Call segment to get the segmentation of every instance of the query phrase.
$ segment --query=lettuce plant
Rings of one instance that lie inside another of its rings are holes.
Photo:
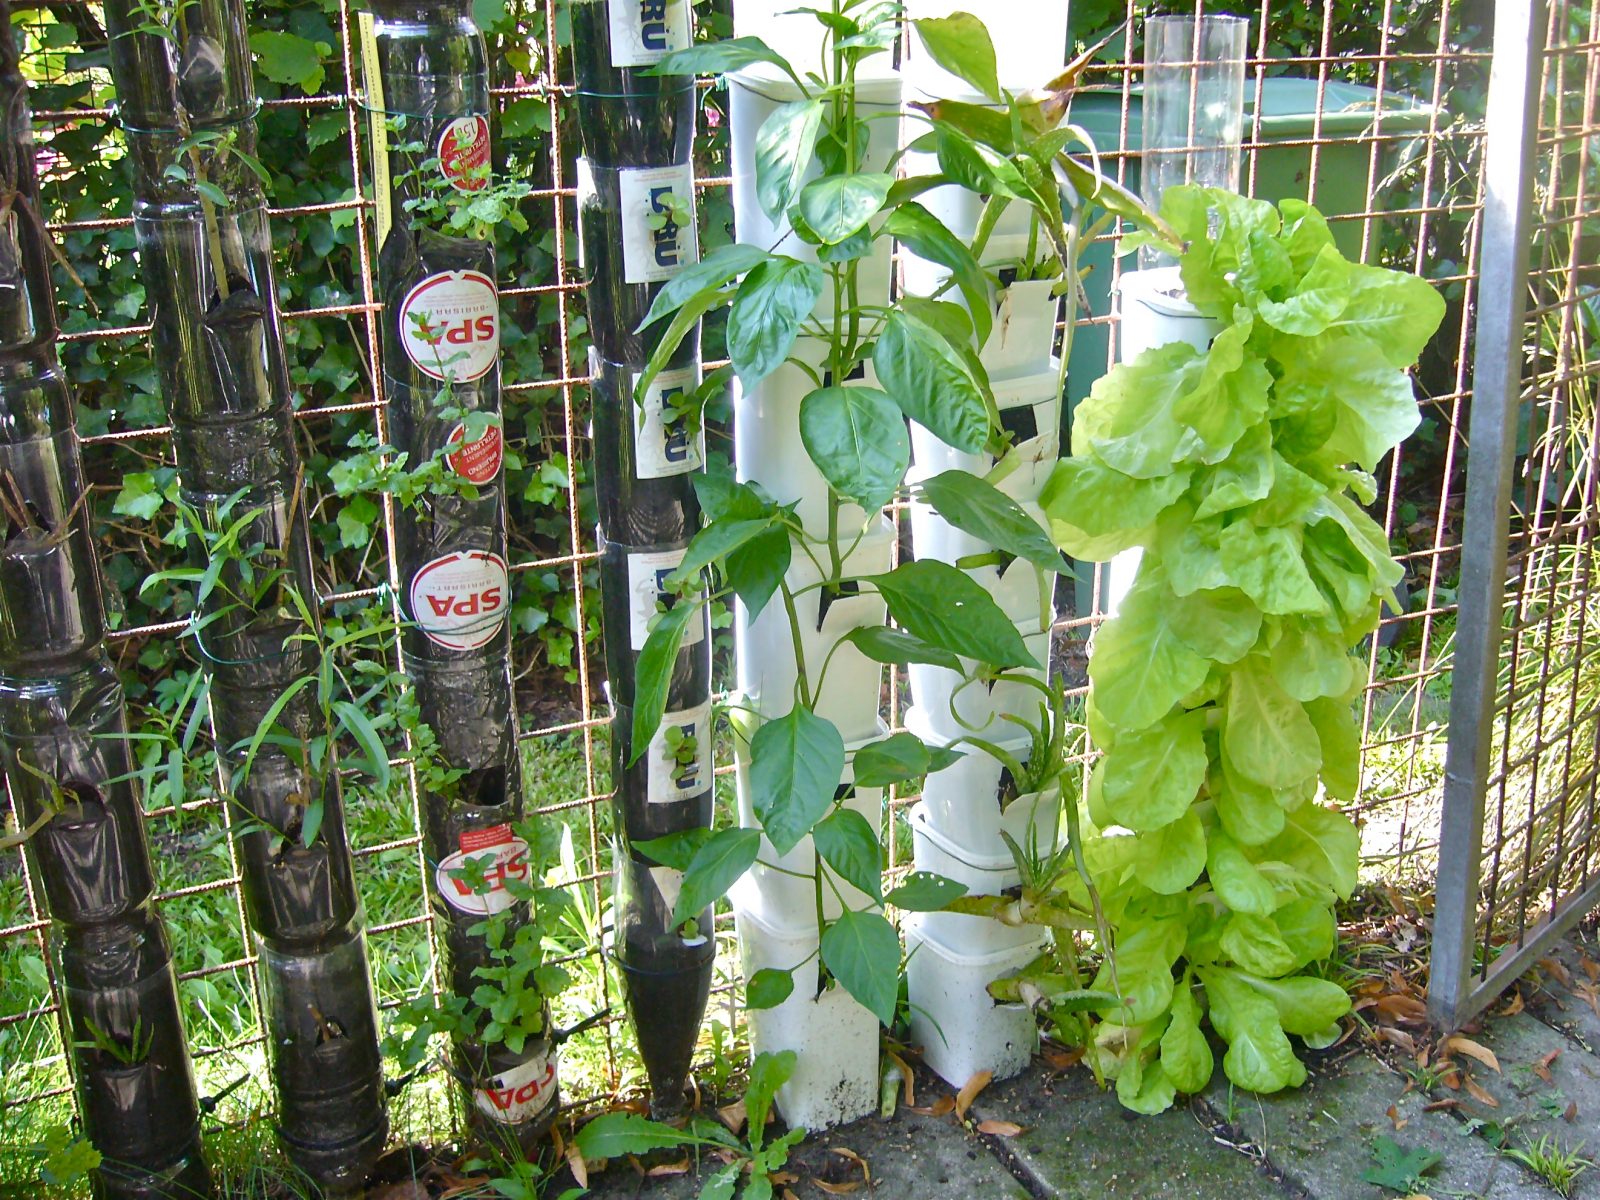
[[[1071,458],[1059,464],[1043,496],[1056,542],[1071,555],[1097,561],[1137,546],[1144,552],[1136,581],[1117,615],[1099,631],[1090,664],[1089,730],[1104,752],[1088,785],[1089,858],[1114,935],[1114,954],[1092,986],[1122,998],[1099,1011],[1089,1059],[1131,1109],[1155,1112],[1207,1084],[1214,1066],[1203,1018],[1226,1045],[1223,1070],[1236,1086],[1267,1093],[1303,1082],[1306,1073],[1289,1038],[1328,1036],[1350,1005],[1344,990],[1314,972],[1335,947],[1334,905],[1356,886],[1358,833],[1334,804],[1355,798],[1361,738],[1351,707],[1366,677],[1352,648],[1376,629],[1381,603],[1401,577],[1381,527],[1362,510],[1377,497],[1372,470],[1419,422],[1408,370],[1441,320],[1445,305],[1424,279],[1346,261],[1317,210],[1298,200],[1272,204],[1185,186],[1169,191],[1162,206],[1188,299],[1221,327],[1206,351],[1175,343],[1150,350],[1101,379],[1075,415]]]

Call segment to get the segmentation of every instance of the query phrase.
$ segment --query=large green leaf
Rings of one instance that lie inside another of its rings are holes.
[[[1234,912],[1270,916],[1276,905],[1276,897],[1269,882],[1232,839],[1222,832],[1212,831],[1207,848],[1207,870],[1209,879],[1219,898]]]
[[[1202,968],[1200,974],[1206,988],[1213,1025],[1230,1045],[1223,1062],[1225,1075],[1236,1085],[1247,1090],[1268,1093],[1304,1083],[1306,1070],[1296,1057],[1280,1023],[1273,1002],[1250,987],[1234,972],[1219,968]]]
[[[636,665],[632,736],[632,753],[628,765],[632,766],[646,753],[664,714],[672,674],[689,621],[699,615],[700,605],[686,602],[676,604],[659,617],[650,630]]]
[[[1207,842],[1202,820],[1197,810],[1191,807],[1182,816],[1157,830],[1139,835],[1135,861],[1139,881],[1153,891],[1165,895],[1181,893],[1196,881],[1206,866]]]
[[[764,212],[774,220],[780,219],[799,192],[804,176],[812,161],[813,150],[825,107],[821,99],[806,99],[781,104],[766,118],[757,134],[755,153],[757,196]]]
[[[912,22],[927,53],[940,67],[968,83],[984,96],[998,103],[1004,99],[998,78],[995,50],[986,27],[980,19],[967,12],[956,12],[947,17],[917,19]]]
[[[1119,731],[1132,732],[1147,728],[1163,717],[1179,699],[1200,686],[1206,679],[1210,663],[1184,645],[1174,632],[1164,600],[1165,589],[1137,585],[1124,600],[1118,615],[1100,628],[1089,666],[1093,700],[1100,715]]]
[[[855,999],[885,1025],[892,1024],[898,995],[901,951],[898,935],[887,920],[879,913],[847,911],[824,930],[821,940],[821,958],[828,970]]]
[[[1445,302],[1433,284],[1418,276],[1377,267],[1353,264],[1348,267],[1351,296],[1339,318],[1329,324],[1333,331],[1360,335],[1375,347],[1390,367],[1401,370],[1413,365],[1447,312]]]
[[[1286,862],[1302,871],[1306,877],[1330,888],[1343,900],[1353,893],[1358,878],[1359,858],[1359,835],[1348,816],[1314,803],[1307,803],[1288,813],[1284,832],[1264,847],[1262,853],[1267,857]]]
[[[910,462],[910,440],[902,413],[889,396],[877,388],[854,384],[817,389],[802,398],[799,415],[800,434],[805,450],[836,493],[871,512],[886,504],[900,485]]]
[[[647,1153],[653,1150],[677,1146],[696,1139],[685,1131],[632,1113],[615,1112],[602,1115],[584,1126],[574,1137],[574,1142],[586,1160],[595,1161]]]
[[[781,855],[788,854],[830,809],[845,766],[844,743],[835,725],[798,704],[786,715],[763,723],[751,740],[749,773],[753,808],[776,852]]]
[[[1301,553],[1301,533],[1298,528],[1262,527],[1248,521],[1237,521],[1220,532],[1218,543],[1221,564],[1231,582],[1245,593],[1263,612],[1271,614],[1315,613],[1326,611],[1327,603],[1310,575]]]
[[[1052,532],[1058,542],[1075,557],[1089,561],[1107,561],[1117,553],[1147,540],[1151,524],[1188,488],[1191,472],[1187,467],[1153,479],[1135,479],[1091,457],[1071,457],[1057,462],[1041,493],[1039,502],[1052,521]]]
[[[1204,741],[1207,713],[1199,710],[1185,713],[1175,713],[1149,728],[1119,736],[1107,754],[1102,769],[1102,798],[1113,821],[1137,832],[1154,831],[1179,819],[1189,810],[1205,780],[1208,760]]]
[[[1333,425],[1323,444],[1323,452],[1337,464],[1353,460],[1367,471],[1374,470],[1381,458],[1413,432],[1421,418],[1410,377],[1384,360],[1377,344],[1363,336],[1331,334],[1299,344],[1275,390],[1275,410],[1296,415],[1303,421],[1332,404]]]
[[[947,267],[966,302],[977,345],[982,346],[988,339],[992,328],[993,314],[988,282],[983,269],[967,243],[958,238],[935,216],[920,204],[911,201],[894,210],[884,222],[883,231],[893,236],[918,257]]]
[[[1209,1083],[1214,1067],[1214,1060],[1210,1046],[1200,1028],[1200,1009],[1186,978],[1174,993],[1169,1023],[1160,1040],[1160,1061],[1176,1089],[1185,1093],[1198,1093]]]
[[[890,175],[878,173],[858,173],[850,175],[828,175],[813,180],[802,188],[798,201],[798,211],[805,224],[823,244],[838,244],[862,228],[881,208],[893,181]]]
[[[723,580],[744,602],[750,620],[754,621],[777,590],[790,564],[792,547],[788,528],[775,526],[729,552],[723,566]]]
[[[703,571],[772,527],[771,519],[764,516],[756,519],[724,518],[712,521],[697,532],[686,549],[683,560],[664,581],[667,587],[678,587],[700,578]]]
[[[873,362],[880,384],[906,414],[956,449],[974,453],[983,449],[991,432],[989,409],[983,392],[966,361],[938,331],[901,309],[890,313],[874,349]]]
[[[824,274],[817,265],[786,258],[773,258],[754,267],[742,282],[730,306],[727,329],[728,351],[737,375],[746,388],[753,386],[784,363],[803,322],[813,312],[824,285]]]
[[[1199,655],[1227,664],[1238,661],[1255,646],[1262,624],[1262,613],[1249,598],[1236,588],[1200,589],[1186,596],[1172,598],[1169,616],[1171,627],[1181,642]]]
[[[677,925],[693,919],[727,892],[728,888],[755,863],[760,849],[760,832],[754,829],[742,828],[729,828],[717,832],[695,853],[685,874],[674,909],[673,920]]]
[[[1306,977],[1267,979],[1240,973],[1245,982],[1272,1001],[1285,1032],[1299,1036],[1311,1036],[1326,1030],[1351,1010],[1350,996],[1336,983],[1329,980]]]
[[[918,560],[903,564],[889,573],[866,577],[881,594],[894,621],[924,641],[998,669],[1039,665],[1029,652],[1017,628],[982,587],[963,572],[946,563],[930,560]]]
[[[1256,655],[1236,665],[1229,678],[1223,744],[1229,761],[1243,777],[1270,788],[1289,788],[1313,776],[1322,762],[1318,736],[1303,706],[1285,693],[1272,674],[1266,660]]]
[[[906,632],[882,626],[864,626],[852,630],[842,639],[853,645],[872,661],[890,665],[929,664],[960,672],[962,667],[958,656],[951,651],[928,643]]]
[[[911,872],[885,898],[885,903],[907,911],[938,911],[968,892],[966,885],[930,872]]]
[[[868,743],[855,751],[852,762],[855,784],[861,787],[882,787],[919,777],[944,769],[963,756],[960,752],[945,747],[929,746],[913,734],[901,730],[879,741]]]
[[[1010,555],[1024,559],[1046,572],[1069,573],[1070,566],[1036,523],[1016,501],[982,478],[965,471],[951,470],[924,480],[918,485],[923,495],[947,522]]]
[[[736,243],[718,247],[696,262],[683,267],[661,286],[637,332],[642,330],[676,310],[692,297],[705,293],[715,293],[742,274],[769,260],[773,256],[767,251],[755,246]]]
[[[812,835],[818,855],[843,879],[878,902],[882,901],[880,856],[877,832],[861,814],[847,808],[837,808],[814,827]]]
[[[804,92],[808,90],[786,59],[757,37],[748,36],[696,44],[668,54],[646,73],[661,75],[721,75],[760,63],[775,65],[785,72]]]

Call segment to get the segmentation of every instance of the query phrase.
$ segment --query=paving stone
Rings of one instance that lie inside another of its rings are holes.
[[[1314,1074],[1303,1088],[1266,1097],[1232,1091],[1220,1071],[1204,1099],[1217,1118],[1236,1130],[1241,1140],[1260,1147],[1269,1163],[1283,1174],[1286,1183],[1316,1200],[1375,1200],[1396,1194],[1364,1181],[1362,1175],[1376,1165],[1374,1145],[1385,1136],[1405,1149],[1429,1149],[1443,1156],[1440,1165],[1426,1176],[1424,1191],[1437,1196],[1481,1197],[1487,1200],[1549,1200],[1553,1193],[1528,1179],[1517,1165],[1499,1156],[1461,1121],[1447,1113],[1422,1111],[1429,1098],[1414,1092],[1401,1096],[1406,1081],[1378,1059],[1362,1053]],[[1387,1112],[1392,1104],[1402,1125],[1398,1130]]]
[[[1549,957],[1559,961],[1566,969],[1570,982],[1564,982],[1553,972],[1538,966],[1534,973],[1539,985],[1524,988],[1528,1012],[1571,1037],[1577,1047],[1592,1053],[1600,1052],[1600,995],[1591,1003],[1591,982],[1584,964],[1600,963],[1600,946],[1594,933],[1574,931],[1556,945]]]
[[[1180,1197],[1184,1200],[1282,1200],[1288,1194],[1245,1156],[1219,1143],[1187,1107],[1180,1106],[1154,1117],[1137,1116],[1122,1108],[1112,1093],[1099,1091],[1085,1069],[1055,1077],[1037,1068],[1013,1079],[989,1086],[978,1096],[972,1111],[980,1120],[999,1119],[1022,1125],[1026,1132],[1010,1139],[996,1139],[1039,1194],[1066,1200],[1148,1200]]]

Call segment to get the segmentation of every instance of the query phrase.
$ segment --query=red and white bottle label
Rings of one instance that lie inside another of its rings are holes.
[[[624,282],[631,284],[655,283],[669,279],[683,267],[699,261],[694,204],[692,164],[686,163],[677,166],[623,169],[618,172],[623,248]]]
[[[441,133],[437,147],[440,170],[447,182],[458,191],[470,193],[481,190],[488,185],[491,156],[490,128],[487,119],[480,114],[452,120]]]
[[[457,476],[475,485],[486,485],[497,477],[502,467],[504,442],[500,419],[492,417],[474,440],[466,441],[466,426],[464,422],[457,423],[449,435],[447,461]]]
[[[498,555],[483,551],[447,553],[423,565],[414,576],[409,591],[411,617],[430,640],[448,649],[464,651],[479,648],[494,638],[504,623],[508,602],[508,579],[505,561]]]
[[[438,272],[417,284],[406,296],[398,313],[399,331],[407,356],[420,371],[437,380],[461,383],[479,379],[495,367],[499,352],[499,319],[498,296],[494,281],[479,271]]]
[[[493,1121],[510,1125],[521,1124],[534,1118],[552,1103],[558,1093],[556,1065],[548,1050],[543,1050],[517,1066],[496,1076],[489,1085],[475,1089],[474,1101],[479,1110]]]
[[[679,596],[665,587],[665,581],[683,560],[685,550],[674,550],[636,553],[627,557],[630,617],[630,648],[637,652],[643,649],[659,606],[669,607],[681,603],[694,603],[692,598]],[[684,647],[698,644],[705,636],[705,621],[703,616],[689,621],[681,643]]]
[[[659,372],[646,391],[641,403],[633,407],[634,459],[637,478],[644,479],[670,477],[699,470],[704,462],[704,440],[698,416],[692,421],[684,416],[676,416],[669,426],[664,416],[674,396],[695,390],[700,382],[700,367],[696,365]],[[629,393],[630,403],[641,373],[634,373]]]
[[[480,830],[464,832],[458,838],[459,850],[441,861],[436,871],[435,883],[441,895],[450,906],[464,913],[485,916],[505,911],[517,902],[507,887],[507,880],[529,883],[529,846],[515,835],[508,824],[503,824]],[[482,870],[482,883],[478,882],[479,866]]]
[[[689,43],[689,0],[609,0],[608,9],[612,66],[617,67],[638,67],[658,63],[667,53],[686,48]]]

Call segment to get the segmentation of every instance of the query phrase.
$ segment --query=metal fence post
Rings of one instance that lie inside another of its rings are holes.
[[[1496,703],[1518,407],[1522,385],[1524,333],[1546,0],[1501,0],[1496,9],[1484,156],[1480,287],[1474,343],[1472,412],[1459,603],[1428,1002],[1435,1023],[1456,1028],[1492,999],[1493,991],[1473,992],[1471,980],[1482,852],[1485,792]]]

